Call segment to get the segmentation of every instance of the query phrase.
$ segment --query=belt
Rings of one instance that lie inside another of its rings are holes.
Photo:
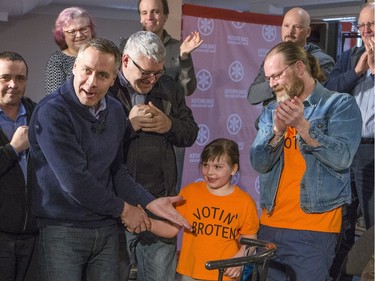
[[[361,138],[361,144],[374,144],[374,138]]]

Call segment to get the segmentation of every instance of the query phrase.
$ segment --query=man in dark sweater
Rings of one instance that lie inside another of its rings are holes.
[[[28,160],[29,151],[28,126],[35,103],[28,98],[24,97],[28,72],[26,61],[19,54],[12,52],[1,52],[0,57],[0,219],[0,253],[1,258],[0,267],[0,275],[2,280],[15,280],[20,281],[24,279],[29,267],[34,247],[37,231],[35,218],[31,212],[31,194],[29,190],[33,188],[31,177],[31,166]]]
[[[118,264],[118,237],[117,220],[119,216],[129,230],[137,233],[150,229],[151,222],[143,209],[182,225],[191,228],[184,218],[171,205],[182,198],[178,197],[167,197],[156,199],[131,177],[123,162],[122,146],[126,125],[123,109],[117,101],[106,95],[109,87],[113,85],[120,63],[120,53],[114,43],[105,39],[96,38],[82,45],[73,68],[74,76],[53,93],[42,99],[36,108],[30,123],[30,136],[31,154],[37,177],[38,187],[34,195],[35,201],[34,207],[40,229],[40,241],[39,246],[42,276],[43,280],[59,280],[80,281],[84,273],[88,280],[117,280]]]
[[[162,42],[157,35],[149,31],[139,31],[130,36],[123,51],[122,64],[114,86],[110,88],[110,93],[122,103],[126,115],[129,119],[132,126],[128,127],[130,136],[125,143],[124,157],[127,166],[137,182],[145,186],[154,197],[161,198],[176,194],[177,171],[175,154],[173,146],[182,147],[189,147],[195,142],[198,132],[198,127],[193,117],[192,112],[185,102],[185,98],[182,90],[173,78],[167,75],[163,75],[165,71],[164,66],[166,52]],[[127,231],[127,241],[131,252],[135,254],[137,263],[138,281],[174,281],[176,266],[176,239],[165,239],[147,232],[136,235]]]

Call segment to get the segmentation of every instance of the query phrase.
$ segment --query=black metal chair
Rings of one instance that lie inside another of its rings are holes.
[[[269,262],[271,258],[275,253],[277,249],[276,244],[266,241],[253,239],[243,238],[239,240],[242,245],[246,245],[246,256],[240,257],[220,260],[208,261],[205,266],[207,270],[214,270],[218,269],[219,272],[218,277],[218,281],[222,281],[225,269],[231,267],[243,266],[247,265],[252,264],[254,267],[252,275],[252,281],[262,281],[266,280]],[[250,247],[256,247],[256,252],[252,255],[247,255],[249,251]],[[242,269],[241,275],[239,280],[242,280],[244,272]]]

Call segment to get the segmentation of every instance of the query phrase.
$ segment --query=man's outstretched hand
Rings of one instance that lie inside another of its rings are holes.
[[[168,220],[173,223],[182,226],[186,228],[187,230],[192,231],[192,227],[184,217],[179,213],[177,211],[174,207],[174,204],[178,202],[183,200],[182,196],[175,196],[171,197],[164,197],[158,198],[149,203],[146,207],[147,210],[158,216]]]

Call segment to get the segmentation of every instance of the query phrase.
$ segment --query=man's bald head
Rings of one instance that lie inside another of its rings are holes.
[[[285,14],[282,25],[281,34],[283,42],[293,42],[297,44],[303,48],[307,43],[307,39],[310,35],[311,30],[310,23],[310,16],[307,11],[299,7],[295,7],[290,10]]]

